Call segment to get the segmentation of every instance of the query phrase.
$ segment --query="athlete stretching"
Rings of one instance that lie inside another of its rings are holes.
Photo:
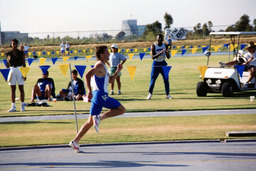
[[[85,133],[94,125],[95,130],[99,133],[99,125],[101,121],[107,118],[117,116],[125,113],[126,109],[122,106],[120,102],[108,96],[108,83],[112,83],[116,78],[123,67],[119,64],[115,73],[111,76],[109,76],[105,63],[109,60],[109,52],[106,46],[97,46],[96,49],[96,55],[97,61],[94,67],[89,71],[87,73],[85,77],[86,79],[86,85],[88,89],[88,98],[91,99],[91,104],[90,115],[88,119],[84,124],[79,131],[76,136],[69,144],[77,153],[82,152],[78,143]],[[100,114],[102,110],[102,106],[109,109],[106,113]],[[91,89],[91,84],[93,88],[93,92]],[[92,79],[92,85],[91,82],[91,77]]]

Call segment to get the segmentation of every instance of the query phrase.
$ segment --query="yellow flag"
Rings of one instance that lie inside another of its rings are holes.
[[[87,50],[83,50],[84,54],[86,51]]]
[[[179,47],[181,46],[177,46],[177,49],[181,48]]]
[[[25,77],[26,77],[27,74],[30,69],[30,67],[21,67],[19,68],[24,78]]]
[[[238,45],[237,44],[233,46],[232,44],[230,47],[230,51],[233,51]]]
[[[69,66],[69,64],[63,64],[59,65],[60,69],[64,76],[66,76],[67,71]]]
[[[127,66],[127,68],[131,78],[132,81],[133,79],[135,74],[136,68],[136,66]]]
[[[1,56],[4,56],[4,53],[1,53]]]
[[[219,51],[218,50],[221,46],[222,45],[218,45],[213,47],[215,52]]]
[[[147,49],[147,48],[142,49],[144,50],[145,53]]]
[[[94,50],[90,50],[91,54],[93,51]]]
[[[66,56],[67,57],[63,57],[63,61],[65,62],[70,58]]]
[[[68,51],[65,51],[66,56],[68,53]]]
[[[171,54],[173,58],[175,55],[178,51],[179,50],[171,50]]]
[[[58,51],[56,51],[56,53],[58,56],[60,52]]]
[[[40,62],[40,65],[43,65],[46,60],[46,58],[39,58]]]
[[[122,52],[120,51],[122,50],[118,49],[118,53]]]
[[[77,50],[74,50],[75,55],[77,52]]]
[[[192,54],[194,54],[197,50],[199,48],[192,48]]]
[[[134,55],[134,53],[129,53],[131,54],[128,54],[130,61]]]
[[[198,66],[202,79],[204,79],[205,74],[208,67],[209,66]]]
[[[52,53],[48,51],[47,54],[50,55]]]
[[[88,61],[91,57],[92,59],[92,55],[87,55],[89,56],[85,56]]]
[[[130,49],[126,49],[127,54],[128,53]]]
[[[139,50],[136,48],[135,51],[136,52]]]
[[[30,52],[28,52],[28,54],[30,57],[32,53]]]
[[[41,54],[41,52],[37,52],[38,54],[39,57]]]
[[[111,49],[107,50],[110,52],[108,53],[111,53]]]

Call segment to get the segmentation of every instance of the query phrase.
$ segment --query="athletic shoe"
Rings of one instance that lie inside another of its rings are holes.
[[[166,99],[173,99],[173,97],[169,95],[166,95]]]
[[[84,151],[80,150],[80,145],[73,141],[70,141],[69,146],[73,148],[77,153],[81,153]]]
[[[95,129],[97,133],[99,133],[99,129],[100,119],[98,115],[94,115],[96,116],[93,116],[93,124]]]
[[[220,68],[224,68],[226,65],[227,64],[221,61],[219,61],[220,67]]]
[[[16,112],[16,107],[11,107],[10,111],[9,109],[8,112]]]
[[[150,92],[147,97],[147,100],[150,100],[152,98],[152,94]]]
[[[248,83],[245,83],[243,87],[244,88],[248,88]]]
[[[114,95],[114,91],[112,90],[111,89],[110,95]]]
[[[120,95],[121,95],[121,91],[119,89],[117,94]]]
[[[20,109],[21,112],[25,111],[25,104],[22,104],[21,107],[21,111]]]

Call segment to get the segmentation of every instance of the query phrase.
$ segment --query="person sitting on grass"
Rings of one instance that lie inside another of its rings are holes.
[[[33,103],[36,96],[38,98],[36,99],[43,100],[48,99],[48,101],[51,101],[51,96],[55,97],[55,88],[54,81],[53,79],[48,77],[49,76],[49,72],[47,70],[45,74],[42,74],[42,78],[38,79],[38,80],[32,91],[31,103],[32,101]]]
[[[77,70],[73,69],[75,70],[72,70],[72,82],[74,89],[74,96],[72,96],[72,89],[71,80],[69,83],[67,89],[62,89],[59,93],[58,98],[64,99],[68,101],[68,100],[72,100],[72,97],[74,97],[76,101],[82,100],[85,96],[85,91],[84,82],[76,76],[78,75]]]

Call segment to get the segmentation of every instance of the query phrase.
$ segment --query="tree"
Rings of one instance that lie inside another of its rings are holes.
[[[256,19],[254,19],[253,22],[254,28],[253,26],[253,31],[256,31]]]
[[[235,23],[235,25],[228,26],[226,30],[227,31],[251,31],[253,29],[251,25],[249,24],[250,22],[249,16],[245,14],[239,18],[241,19]]]
[[[208,36],[210,32],[206,23],[203,25],[202,31],[204,36]]]
[[[212,29],[210,29],[214,26],[213,25],[211,21],[208,21],[208,27],[210,32],[212,32]]]
[[[166,25],[165,28],[169,28],[172,26],[169,26],[173,24],[173,19],[171,15],[166,12],[164,16],[165,21]]]
[[[158,21],[155,22],[151,24],[146,25],[146,28],[142,36],[143,38],[151,40],[151,39],[154,40],[157,35],[161,33],[162,33],[162,24]]]
[[[124,39],[125,34],[126,33],[122,31],[118,33],[115,38],[116,38],[116,40],[120,41]]]

